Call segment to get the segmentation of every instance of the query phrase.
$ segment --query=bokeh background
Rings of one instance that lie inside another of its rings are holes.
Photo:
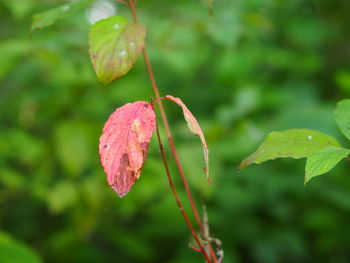
[[[350,97],[350,2],[346,0],[220,0],[214,1],[214,15],[209,17],[205,4],[199,0],[139,0],[138,7],[140,19],[148,28],[147,45],[161,93],[181,97],[198,119],[205,133],[209,147],[212,184],[207,184],[202,169],[204,163],[199,139],[188,131],[179,108],[170,103],[166,105],[179,153],[199,207],[206,203],[213,237],[222,239],[226,262],[263,263],[293,262],[343,263],[350,262],[350,190],[349,163],[344,161],[327,175],[315,179],[305,188],[303,181],[305,160],[278,160],[237,172],[238,163],[253,151],[270,131],[291,128],[311,128],[333,135],[345,146],[350,146],[336,126],[333,113],[337,100]],[[160,262],[183,263],[203,262],[200,254],[187,248],[192,239],[170,191],[155,138],[151,142],[149,155],[140,179],[129,194],[121,199],[109,188],[99,162],[98,141],[102,127],[111,112],[127,102],[151,99],[152,93],[143,61],[139,59],[134,69],[126,76],[106,87],[98,84],[87,54],[88,11],[83,11],[48,28],[34,32],[30,39],[31,15],[62,4],[60,0],[1,0],[0,8],[0,263],[67,262],[81,263],[100,262]],[[176,184],[184,200],[184,195],[173,161],[169,160]],[[127,7],[115,4],[118,14],[131,18]]]

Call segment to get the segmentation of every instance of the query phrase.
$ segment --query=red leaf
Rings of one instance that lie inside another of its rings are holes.
[[[204,135],[202,131],[198,122],[191,112],[188,109],[186,105],[182,102],[180,98],[174,97],[170,95],[163,97],[176,103],[181,107],[183,111],[184,117],[191,132],[194,134],[199,136],[201,140],[203,148],[204,155],[206,166],[204,170],[207,176],[208,181],[209,183],[209,156],[208,158],[209,153],[205,139]]]
[[[122,197],[129,192],[132,186],[138,179],[146,158],[150,141],[155,127],[155,113],[150,103],[143,101],[138,101],[134,103],[129,103],[117,109],[110,116],[104,126],[102,135],[100,138],[99,150],[102,165],[107,176],[107,180],[109,184],[120,197]]]

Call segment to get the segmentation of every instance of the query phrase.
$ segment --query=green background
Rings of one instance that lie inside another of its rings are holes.
[[[180,110],[169,102],[166,106],[179,154],[199,207],[206,203],[212,234],[223,242],[226,263],[324,262],[341,263],[350,262],[350,189],[349,164],[345,160],[327,175],[312,180],[308,186],[303,186],[305,160],[278,160],[236,172],[240,161],[252,152],[270,131],[291,128],[312,128],[334,136],[347,148],[349,143],[336,127],[333,114],[336,101],[350,97],[350,2],[346,0],[218,0],[214,2],[214,15],[209,17],[205,4],[198,0],[165,1],[161,0],[138,0],[139,19],[147,28],[147,46],[161,93],[180,97],[198,119],[206,136],[209,149],[212,185],[207,184],[202,169],[204,162],[199,139],[188,131]],[[98,141],[104,122],[116,108],[128,102],[152,99],[152,93],[144,64],[141,57],[129,74],[106,87],[98,84],[88,56],[87,35],[89,25],[84,11],[30,35],[31,15],[61,5],[62,1],[16,0],[1,0],[0,8],[0,263],[59,262],[89,263],[94,262],[203,262],[199,253],[187,248],[192,239],[170,191],[155,138],[151,142],[149,154],[140,179],[129,194],[120,200],[108,185],[99,162]],[[170,165],[181,196],[185,197],[173,161]],[[128,8],[118,4],[118,14],[131,18]],[[164,141],[167,154],[169,149]]]

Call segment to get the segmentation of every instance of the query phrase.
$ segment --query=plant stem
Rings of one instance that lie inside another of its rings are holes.
[[[159,147],[164,164],[170,187],[176,200],[178,206],[191,232],[205,259],[208,263],[212,262],[202,244],[188,217],[183,207],[177,192],[171,176],[166,157],[161,140],[161,139],[157,122],[156,123],[156,130]]]
[[[163,103],[159,101],[159,110],[163,124],[164,124],[165,130],[174,159],[181,178],[192,209],[196,220],[200,228],[202,228],[201,220],[192,195],[187,181],[184,174],[184,171],[177,153],[176,146],[175,146],[170,127],[164,108]],[[143,55],[144,59],[151,83],[151,84],[156,101],[157,100],[160,100],[160,95],[155,78],[153,72],[146,49],[145,47],[143,50]],[[138,20],[134,4],[129,0],[129,6],[130,6],[134,21],[135,21],[137,24]]]
[[[202,229],[202,223],[191,192],[189,185],[185,176],[184,171],[179,158],[173,138],[170,127],[164,108],[163,103],[159,101],[158,106],[159,104],[159,110],[163,124],[164,124],[165,130],[169,143],[171,150],[173,156],[178,170],[183,184],[185,189],[186,194],[190,203],[192,211],[194,215],[196,221],[200,229]],[[146,66],[149,76],[151,83],[152,89],[156,100],[160,100],[160,94],[158,88],[154,75],[148,56],[146,48],[143,48],[143,55]],[[136,1],[128,0],[129,6],[130,7],[134,22],[138,24],[138,19],[136,11],[135,6]],[[214,251],[209,243],[209,247],[214,263],[218,262]],[[205,252],[203,249],[202,253]],[[203,248],[200,244],[199,246]]]
[[[215,263],[218,259],[217,258],[214,250],[211,246],[210,243],[207,242],[205,248],[207,252],[210,252],[211,256]],[[207,226],[207,222],[203,217],[204,225],[201,221],[201,232],[204,232],[204,228],[209,227]],[[166,97],[161,97],[156,100],[152,102],[152,107],[158,103],[158,104]],[[198,249],[192,248],[197,251],[201,251],[202,250]],[[209,238],[209,236],[203,235]]]

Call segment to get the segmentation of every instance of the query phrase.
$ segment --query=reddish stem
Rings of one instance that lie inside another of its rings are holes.
[[[164,165],[171,189],[176,200],[178,206],[192,234],[204,257],[208,263],[212,262],[205,250],[199,238],[190,221],[183,207],[175,187],[172,179],[166,158],[166,157],[159,132],[159,130],[157,122],[156,123],[156,131],[159,147],[164,164]]]
[[[208,247],[211,255],[211,256],[215,263],[216,261],[217,263],[217,259],[214,249],[211,247],[210,243]],[[156,105],[157,103],[159,104],[162,100],[166,98],[167,97],[160,97],[154,101],[152,101],[152,106]],[[200,220],[199,219],[199,223],[201,228],[204,227]],[[199,249],[195,249],[193,250],[200,251],[200,249]]]
[[[202,223],[192,195],[187,181],[179,158],[176,149],[170,128],[164,108],[163,104],[161,101],[161,97],[157,85],[147,52],[145,47],[143,50],[143,55],[146,66],[149,76],[151,83],[152,89],[155,96],[156,101],[159,101],[158,106],[159,104],[159,110],[163,124],[164,124],[165,130],[169,143],[171,150],[173,156],[178,170],[188,198],[190,203],[193,214],[200,229],[202,229]],[[132,1],[133,0],[127,0],[130,7],[134,22],[138,24],[138,19],[135,7],[136,0]],[[216,263],[217,259],[214,251],[209,243],[210,252],[211,252],[214,263]]]
[[[211,256],[214,262],[215,263],[217,263],[218,259],[217,260],[216,254],[214,250],[210,244],[209,243],[209,247],[208,245],[210,252]]]
[[[163,103],[159,100],[159,109],[162,121],[164,125],[166,134],[167,135],[170,147],[175,160],[176,165],[178,170],[183,184],[187,195],[196,220],[201,229],[202,225],[200,217],[194,201],[187,181],[185,177],[183,169],[177,153],[176,147],[173,140],[172,134],[170,128],[164,108]],[[143,54],[144,60],[148,71],[151,84],[155,97],[156,101],[161,99],[159,91],[156,82],[150,62],[147,53],[146,48],[143,48]],[[134,20],[137,24],[138,20],[134,4],[129,0],[129,3]]]

